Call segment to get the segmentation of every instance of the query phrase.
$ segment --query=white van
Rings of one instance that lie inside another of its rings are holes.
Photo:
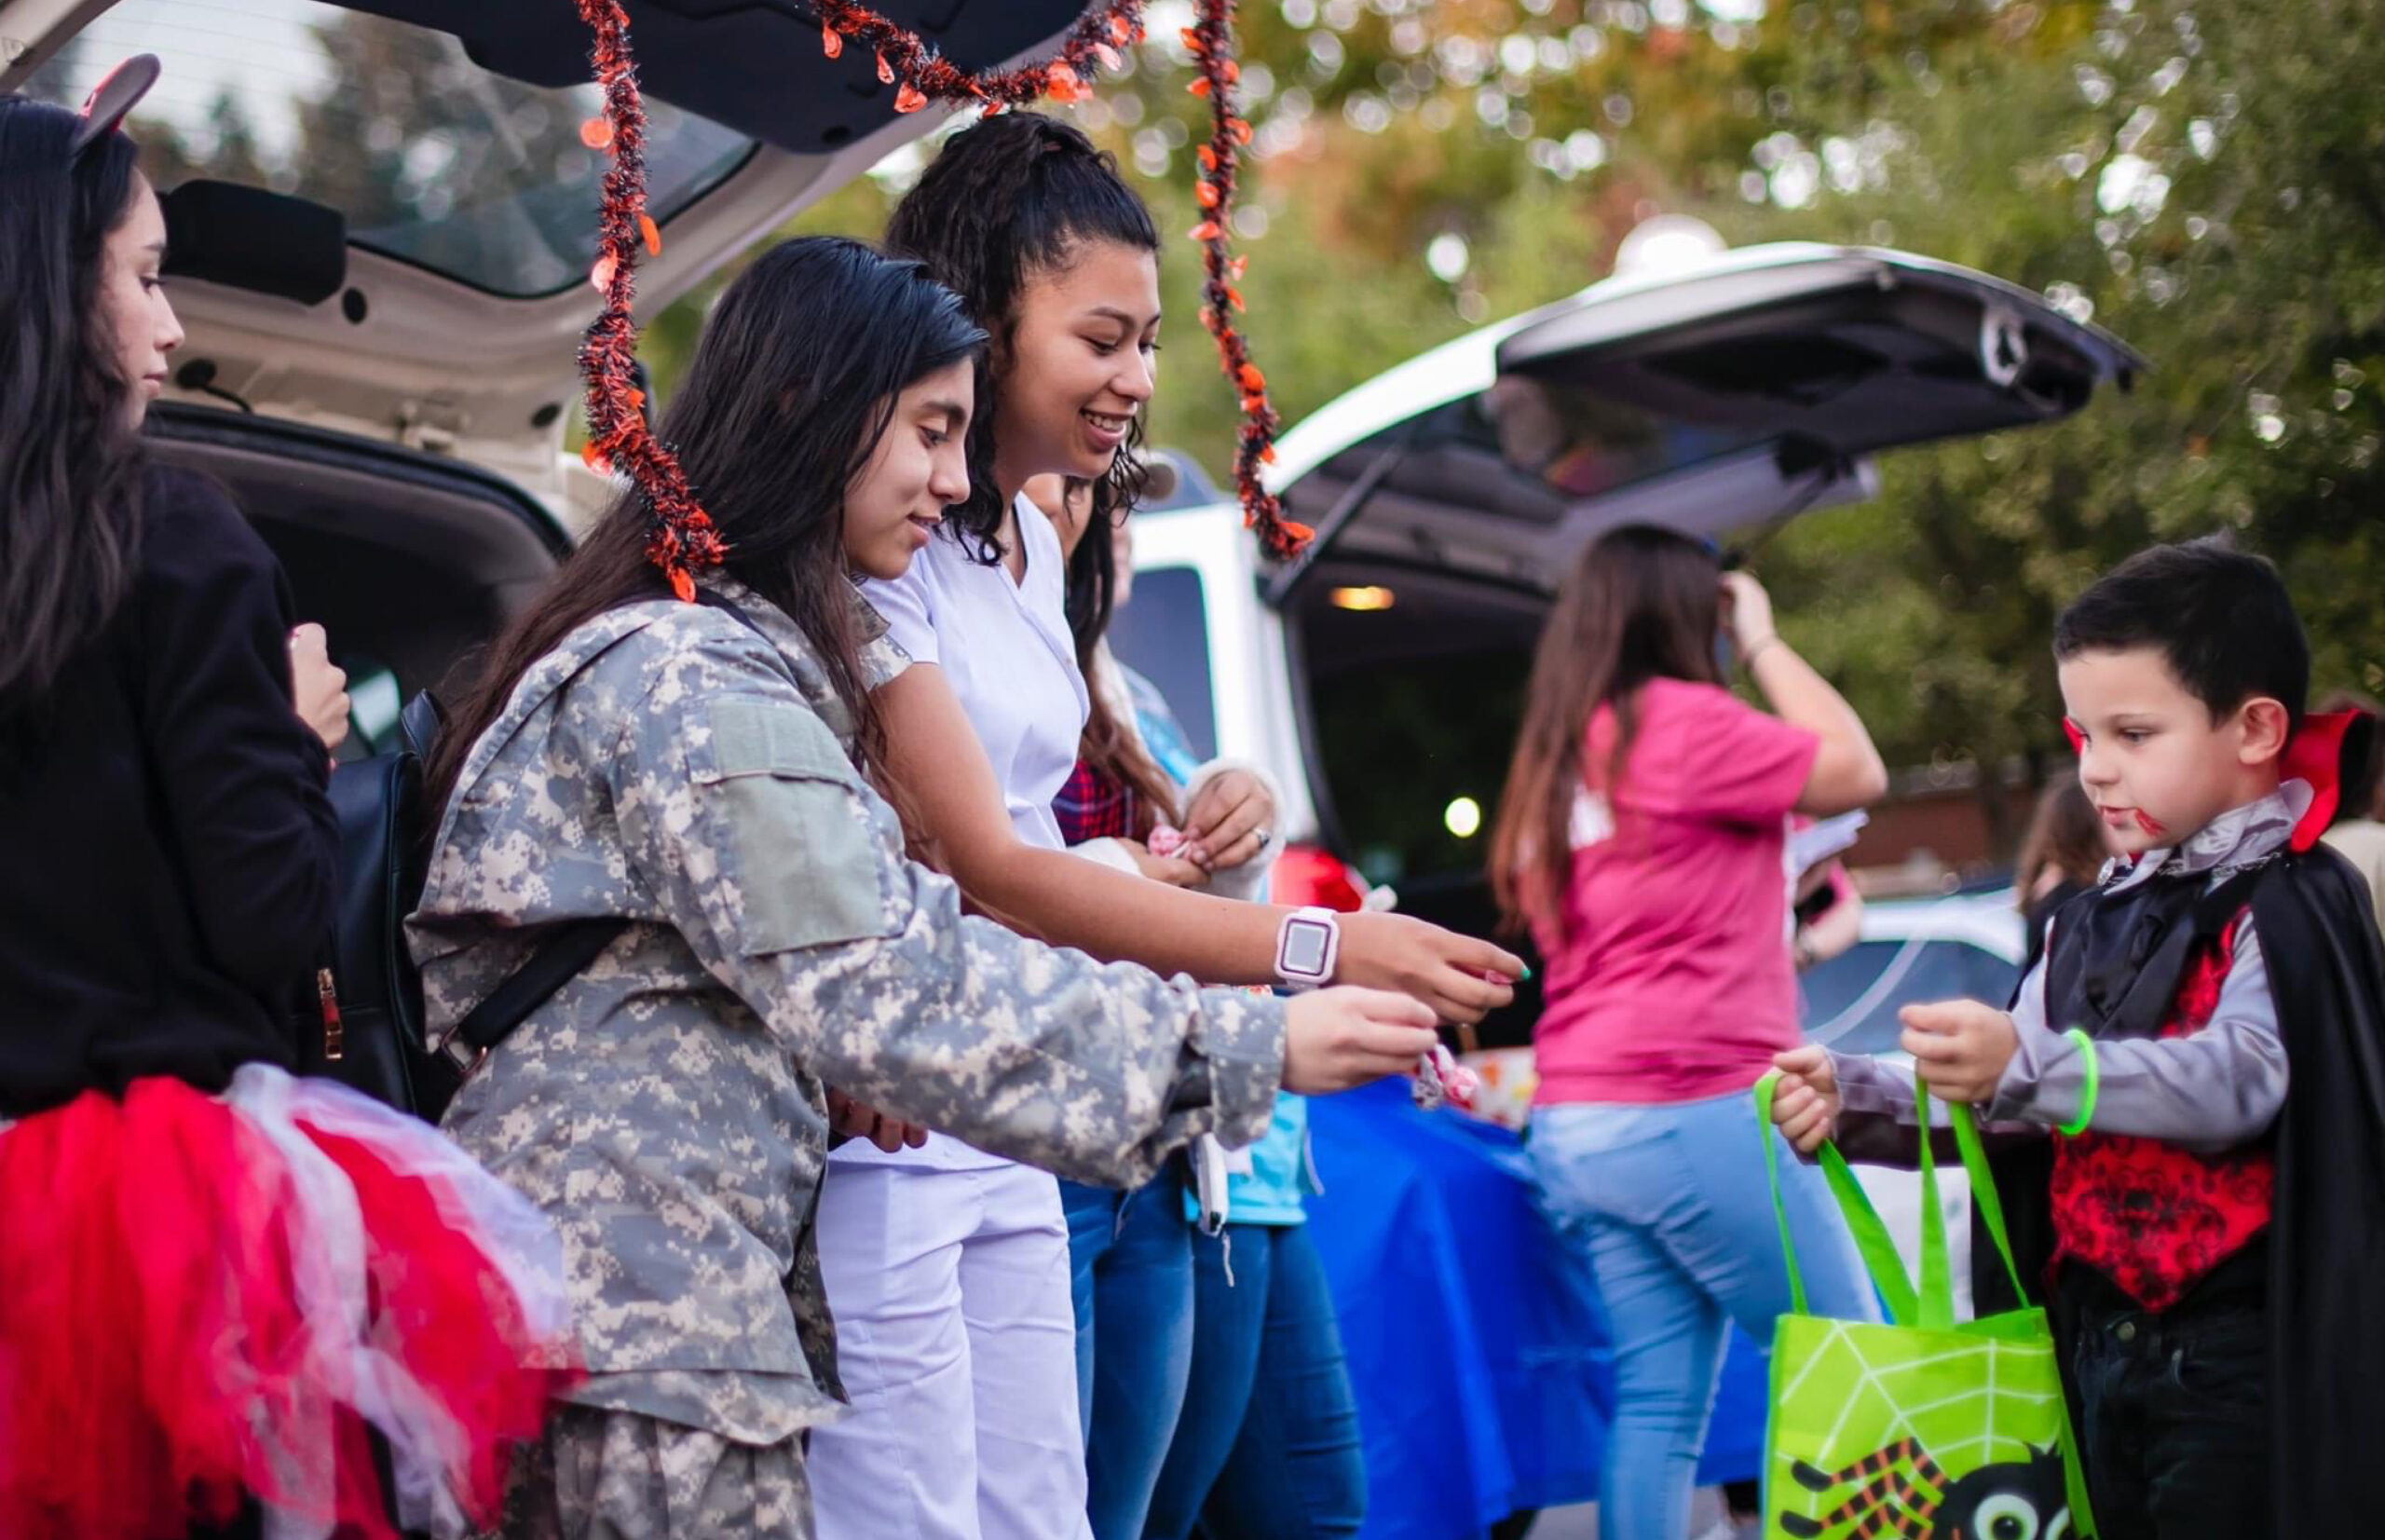
[[[1601,281],[1563,301],[1457,338],[1358,387],[1304,419],[1280,440],[1275,487],[1316,540],[1294,564],[1264,561],[1231,499],[1162,508],[1136,518],[1134,599],[1113,620],[1113,648],[1165,693],[1197,751],[1259,761],[1285,789],[1288,830],[1397,888],[1402,910],[1479,935],[1493,928],[1479,838],[1514,744],[1532,648],[1558,585],[1587,542],[1618,523],[1651,522],[1722,541],[1751,541],[1790,518],[1869,497],[1877,487],[1872,456],[1895,447],[2053,421],[2084,408],[2101,385],[2129,388],[2143,361],[2121,342],[2002,280],[1924,257],[1881,250],[1781,243],[1714,254],[1682,271]],[[1486,1044],[1525,1043],[1539,1002],[1531,985],[1481,1029]]]

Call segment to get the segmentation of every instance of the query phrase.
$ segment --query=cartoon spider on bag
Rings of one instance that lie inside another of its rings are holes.
[[[1782,1513],[1779,1528],[1796,1540],[1810,1540],[1850,1524],[1847,1534],[1860,1540],[1892,1534],[1903,1540],[2084,1540],[2072,1533],[2064,1461],[2056,1450],[2032,1451],[2028,1461],[1988,1465],[1951,1481],[1916,1438],[1907,1437],[1833,1474],[1799,1460],[1791,1472],[1800,1486],[1818,1493],[1830,1493],[1860,1481],[1859,1489],[1819,1520]]]

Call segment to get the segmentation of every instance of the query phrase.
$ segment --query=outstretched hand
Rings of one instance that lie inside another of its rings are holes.
[[[1405,995],[1345,987],[1326,989],[1296,998],[1287,1005],[1284,1089],[1313,1095],[1332,1094],[1411,1070],[1438,1043],[1432,1011]]]
[[[1400,915],[1360,912],[1342,916],[1339,981],[1402,993],[1428,1007],[1440,1021],[1471,1025],[1514,999],[1513,980],[1526,974],[1524,961],[1492,944],[1453,933],[1424,921]]]

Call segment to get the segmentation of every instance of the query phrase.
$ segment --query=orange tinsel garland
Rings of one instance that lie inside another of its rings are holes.
[[[599,254],[591,276],[605,301],[583,343],[579,359],[587,384],[588,464],[626,472],[647,497],[656,525],[648,552],[682,601],[694,599],[693,572],[719,565],[728,549],[696,498],[676,458],[647,429],[635,376],[634,267],[640,250],[659,255],[661,237],[646,207],[644,153],[646,123],[628,38],[628,18],[619,0],[576,0],[593,38],[593,67],[606,95],[605,115],[583,125],[583,143],[614,157],[604,181]],[[1240,72],[1231,54],[1233,0],[1200,0],[1199,22],[1182,34],[1202,74],[1191,89],[1212,102],[1213,135],[1200,150],[1199,199],[1207,216],[1192,234],[1206,245],[1203,321],[1218,340],[1222,366],[1239,394],[1244,417],[1235,461],[1235,478],[1248,524],[1272,553],[1288,558],[1306,544],[1311,531],[1283,520],[1277,499],[1261,485],[1260,467],[1274,458],[1274,418],[1261,376],[1231,317],[1243,304],[1233,285],[1247,259],[1230,256],[1226,238],[1240,148],[1250,141],[1250,125],[1234,114],[1232,92]],[[906,114],[936,102],[1001,110],[1045,98],[1067,104],[1089,96],[1094,73],[1121,65],[1119,48],[1141,40],[1143,0],[1115,0],[1087,10],[1052,60],[974,75],[954,66],[917,34],[848,0],[812,0],[827,57],[838,57],[848,40],[874,48],[880,81],[899,84],[894,106]]]
[[[1241,151],[1251,141],[1251,126],[1234,111],[1233,91],[1241,72],[1232,54],[1233,0],[1200,0],[1197,23],[1181,34],[1200,73],[1188,89],[1210,102],[1213,127],[1209,140],[1198,147],[1196,194],[1206,217],[1190,234],[1203,245],[1206,275],[1202,322],[1216,339],[1222,370],[1238,393],[1243,416],[1234,464],[1234,477],[1247,522],[1272,555],[1287,560],[1298,554],[1314,536],[1307,526],[1284,519],[1279,499],[1263,486],[1261,466],[1275,460],[1274,444],[1278,420],[1269,402],[1264,376],[1251,360],[1248,346],[1232,318],[1245,307],[1234,282],[1242,277],[1247,259],[1230,254],[1230,223]]]
[[[1044,99],[1069,104],[1091,95],[1090,77],[1100,69],[1118,70],[1123,61],[1118,49],[1141,39],[1144,0],[1115,0],[1089,8],[1071,30],[1055,58],[1012,69],[972,74],[953,65],[915,32],[899,26],[867,7],[842,0],[811,0],[811,7],[823,22],[823,51],[831,59],[840,55],[847,39],[876,50],[879,78],[889,85],[900,81],[895,105],[900,112],[916,112],[934,101],[960,105],[977,104],[991,112]]]
[[[605,297],[580,349],[590,441],[583,454],[593,469],[619,468],[629,474],[646,496],[656,525],[647,552],[683,602],[696,598],[692,572],[719,565],[728,549],[696,498],[675,455],[650,432],[642,411],[644,397],[635,386],[637,332],[633,313],[637,248],[660,252],[659,232],[647,211],[644,156],[646,120],[629,45],[627,17],[618,0],[578,0],[580,14],[594,34],[593,68],[606,98],[605,116],[583,127],[582,138],[613,156],[604,180],[599,252],[591,279]]]

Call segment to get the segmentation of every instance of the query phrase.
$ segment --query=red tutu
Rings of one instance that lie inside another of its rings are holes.
[[[339,1086],[251,1065],[222,1097],[166,1079],[136,1082],[119,1101],[96,1093],[0,1129],[0,1535],[11,1540],[148,1540],[229,1520],[248,1495],[265,1506],[274,1536],[390,1535],[390,1497],[404,1527],[452,1533],[496,1521],[511,1443],[537,1435],[550,1397],[571,1373],[559,1244],[538,1212],[429,1128]],[[395,1491],[384,1497],[367,1428],[386,1438]]]

